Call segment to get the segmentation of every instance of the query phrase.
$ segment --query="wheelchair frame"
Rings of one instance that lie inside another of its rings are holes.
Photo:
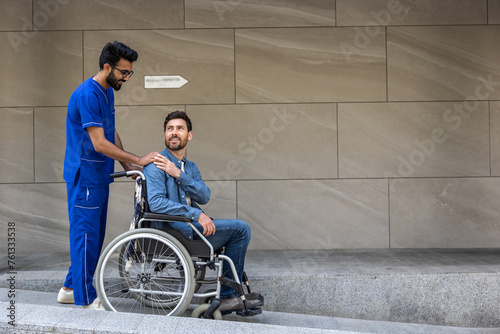
[[[235,312],[242,316],[252,316],[262,313],[263,298],[259,307],[249,309],[243,287],[240,281],[233,261],[225,255],[217,252],[206,238],[193,224],[191,219],[181,216],[175,216],[150,212],[146,192],[146,178],[141,171],[128,171],[111,174],[111,178],[138,175],[135,185],[134,203],[135,211],[130,230],[118,236],[108,245],[100,256],[96,271],[95,282],[97,293],[105,309],[109,311],[129,311],[143,313],[161,314],[172,316],[183,314],[191,302],[192,298],[198,298],[203,302],[192,313],[192,317],[222,319],[222,312],[218,309],[221,303],[220,294],[222,285],[227,285],[236,290],[243,302],[244,308]],[[156,229],[144,227],[152,222],[183,222],[189,225],[201,240],[188,240],[176,229]],[[228,262],[234,279],[229,279],[223,276],[223,260]],[[202,285],[216,283],[216,289],[201,293],[196,292]],[[206,268],[216,271],[216,280],[204,280]],[[244,272],[244,284],[249,294],[251,292],[247,277]],[[129,273],[133,269],[133,274]]]

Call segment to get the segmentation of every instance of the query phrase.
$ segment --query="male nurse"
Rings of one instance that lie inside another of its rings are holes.
[[[105,44],[99,59],[99,73],[83,82],[73,93],[68,104],[66,127],[66,146],[64,166],[64,179],[67,184],[68,209],[70,226],[70,250],[71,262],[65,282],[58,295],[58,302],[63,303],[73,303],[87,309],[103,309],[93,285],[93,278],[105,236],[106,222],[109,192],[110,176],[114,171],[114,160],[118,160],[125,170],[140,170],[140,166],[144,166],[152,162],[157,152],[152,152],[143,156],[137,156],[124,150],[115,126],[114,91],[118,91],[133,76],[132,63],[138,59],[138,53],[126,45],[117,41]]]

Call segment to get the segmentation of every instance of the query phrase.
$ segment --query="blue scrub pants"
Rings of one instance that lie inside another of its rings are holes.
[[[90,304],[97,298],[97,294],[93,284],[93,278],[104,241],[106,226],[106,222],[109,193],[109,186],[101,187],[90,187],[90,188],[75,186],[67,183],[68,208],[70,227],[70,252],[71,262],[64,286],[73,289],[75,305],[86,305]]]
[[[225,255],[232,259],[234,264],[241,284],[242,281],[247,250],[251,237],[251,230],[249,224],[241,220],[234,219],[218,220],[213,220],[216,230],[214,235],[205,238],[211,243],[215,250],[225,247]],[[221,298],[232,298],[238,296],[237,292],[233,289],[227,286],[223,286],[221,290]],[[223,272],[227,278],[233,279],[232,271],[227,261],[224,261],[223,266]],[[203,232],[203,228],[198,223],[196,226],[200,232]],[[196,233],[193,238],[200,239]]]

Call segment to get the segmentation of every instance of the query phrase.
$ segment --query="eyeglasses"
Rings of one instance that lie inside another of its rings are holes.
[[[132,76],[134,72],[132,71],[129,72],[129,71],[119,69],[115,67],[110,65],[112,68],[118,70],[122,75],[122,77],[123,79],[127,77],[130,79]]]

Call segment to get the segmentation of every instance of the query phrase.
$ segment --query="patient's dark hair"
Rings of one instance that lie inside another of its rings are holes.
[[[167,116],[164,123],[164,132],[165,132],[167,124],[170,120],[175,119],[181,119],[185,120],[189,132],[192,131],[192,125],[191,121],[185,112],[177,110],[167,115]]]
[[[114,66],[119,62],[121,58],[123,58],[131,62],[136,61],[138,57],[138,53],[126,45],[120,42],[114,41],[113,43],[109,42],[103,48],[99,60],[99,66],[101,71],[104,67],[104,64],[108,63],[109,65]]]

